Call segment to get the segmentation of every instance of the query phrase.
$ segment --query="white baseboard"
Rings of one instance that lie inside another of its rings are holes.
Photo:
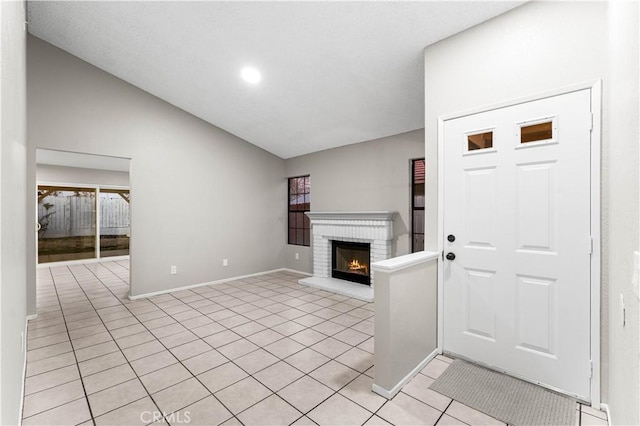
[[[27,315],[26,318],[27,321],[32,320],[33,320],[37,319],[38,315],[39,314],[33,314],[31,315]]]
[[[178,287],[159,291],[155,292],[146,293],[139,295],[134,295],[136,296],[129,295],[129,299],[133,301],[134,300],[142,299],[169,293],[201,287],[211,285],[217,285],[231,281],[247,278],[264,275],[272,273],[285,271],[294,272],[298,272],[283,268],[276,269],[262,272],[244,275],[226,278],[219,280]]]
[[[610,426],[614,423],[612,423],[610,410],[608,404],[602,403],[600,405],[600,409],[605,411],[607,415],[607,422],[609,426]]]
[[[374,383],[372,387],[372,391],[381,396],[387,399],[391,399],[414,377],[434,358],[438,355],[438,349],[436,349],[431,353],[423,360],[408,374],[401,380],[390,390],[388,390]]]
[[[23,369],[21,389],[21,393],[19,415],[18,424],[22,425],[23,410],[24,404],[25,381],[26,379],[27,353],[26,346],[27,348],[28,330],[28,321],[37,317],[37,314],[35,315],[26,316],[25,320],[23,350],[24,348],[23,357]]]
[[[282,271],[294,273],[306,276],[313,276],[313,274],[301,271],[288,268],[283,268],[279,270]]]

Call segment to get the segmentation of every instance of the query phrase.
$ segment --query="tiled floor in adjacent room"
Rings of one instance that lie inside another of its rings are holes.
[[[374,305],[298,284],[298,274],[280,272],[133,301],[128,301],[128,261],[111,261],[84,265],[58,266],[38,270],[38,319],[29,322],[27,363],[23,417],[25,425],[69,424],[130,425],[162,421],[172,424],[207,425],[232,424],[409,425],[502,424],[494,419],[428,389],[429,384],[447,368],[451,359],[438,356],[390,402],[371,392],[374,373],[373,361]],[[584,406],[578,419],[582,425],[606,425],[604,414]]]

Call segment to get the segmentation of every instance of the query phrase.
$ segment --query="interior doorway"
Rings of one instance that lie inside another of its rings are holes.
[[[90,259],[112,258],[129,255],[130,229],[129,159],[37,149],[36,176],[37,185],[36,226],[37,234],[36,243],[38,264],[53,262],[74,261]]]

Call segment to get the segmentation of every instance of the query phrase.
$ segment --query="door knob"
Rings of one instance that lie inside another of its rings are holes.
[[[451,234],[447,236],[447,240],[450,242],[454,242],[455,240],[455,236]]]
[[[446,254],[446,259],[450,261],[453,261],[456,257],[454,253],[450,252]]]

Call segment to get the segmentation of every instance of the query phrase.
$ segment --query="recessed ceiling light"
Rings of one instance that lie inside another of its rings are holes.
[[[243,79],[247,82],[252,84],[256,84],[261,81],[261,73],[256,69],[252,67],[246,67],[241,70],[241,75]]]

